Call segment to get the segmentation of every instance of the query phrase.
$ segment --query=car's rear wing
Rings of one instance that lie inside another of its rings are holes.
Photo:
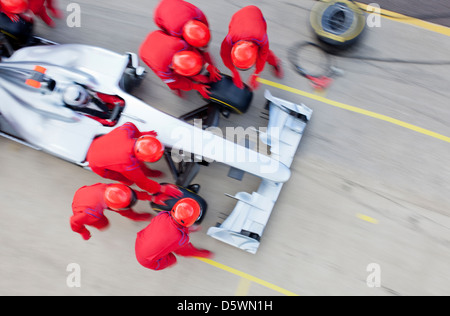
[[[224,222],[214,227],[209,228],[207,234],[212,237],[226,243],[234,246],[251,253],[255,254],[258,249],[262,235],[282,189],[284,183],[277,183],[266,179],[262,179],[259,189],[251,194],[244,192],[240,192],[233,196],[226,194],[228,196],[238,201],[234,209]],[[274,97],[267,89],[264,95],[268,102],[269,120],[267,132],[260,132],[260,139],[271,147],[271,157],[279,161],[286,166],[290,168],[293,161],[303,135],[306,126],[311,117],[313,110],[302,104],[298,105],[288,101]]]

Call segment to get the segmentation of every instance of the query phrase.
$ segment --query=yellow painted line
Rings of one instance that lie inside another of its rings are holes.
[[[247,296],[252,283],[249,279],[245,278],[241,278],[239,282],[238,287],[236,291],[235,296]]]
[[[445,136],[441,134],[428,130],[406,122],[384,115],[353,106],[349,105],[307,92],[284,85],[261,78],[258,78],[258,81],[266,85],[303,96],[338,108],[344,109],[353,112],[397,125],[402,127],[425,135],[450,143],[450,137]]]
[[[448,36],[450,36],[450,28],[445,26],[440,25],[426,21],[415,18],[384,9],[380,9],[380,13],[382,17],[391,20],[406,24],[415,26],[434,32]],[[364,10],[369,11],[373,11],[373,6],[371,10],[369,5],[362,3],[356,3]],[[368,12],[369,14],[372,13],[377,14],[374,12]]]
[[[368,222],[374,224],[378,224],[378,220],[375,219],[366,215],[362,214],[358,214],[355,216],[360,219]]]
[[[210,99],[223,104],[231,108],[237,112],[239,114],[243,114],[240,110],[235,107],[234,107],[231,105],[221,100],[211,97]]]
[[[299,295],[287,290],[268,282],[238,270],[217,262],[210,259],[197,257],[197,259],[203,262],[225,271],[226,271],[233,274],[252,282],[256,283],[273,290],[288,296],[299,296]]]

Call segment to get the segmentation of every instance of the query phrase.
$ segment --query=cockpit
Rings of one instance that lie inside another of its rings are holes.
[[[57,115],[58,108],[67,108],[73,111],[98,122],[105,126],[111,127],[116,124],[125,105],[125,101],[118,96],[101,93],[90,88],[87,85],[75,82],[64,82],[58,83],[50,77],[46,75],[46,68],[39,66],[35,66],[34,70],[29,70],[12,67],[0,67],[0,76],[15,84],[20,87],[33,92],[48,96],[48,111],[42,108],[42,105],[29,104],[40,113],[49,112],[53,116]]]

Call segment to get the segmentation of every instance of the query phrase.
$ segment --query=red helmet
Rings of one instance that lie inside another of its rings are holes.
[[[0,6],[2,11],[9,13],[16,14],[20,14],[26,12],[29,6],[28,1],[26,0],[0,0]]]
[[[232,61],[235,66],[236,67],[243,70],[246,70],[252,67],[256,62],[258,54],[259,47],[254,42],[248,41],[238,41],[233,47],[231,53]]]
[[[207,46],[211,38],[210,30],[207,25],[197,20],[190,20],[184,25],[183,30],[183,37],[191,46],[198,47],[203,47]]]
[[[137,139],[134,148],[134,153],[137,159],[143,161],[152,163],[160,160],[164,154],[165,148],[164,146],[156,137],[148,135],[144,135]]]
[[[193,225],[199,218],[201,214],[201,208],[198,202],[193,199],[189,198],[184,198],[177,202],[171,210],[171,214],[175,221],[182,226],[189,227]]]
[[[194,76],[200,73],[203,68],[204,62],[202,56],[198,52],[194,51],[181,51],[176,53],[173,57],[173,68],[175,72],[183,76]]]
[[[112,184],[106,188],[104,195],[105,201],[108,207],[112,209],[117,210],[131,207],[136,201],[136,197],[134,193],[131,188],[123,184]]]

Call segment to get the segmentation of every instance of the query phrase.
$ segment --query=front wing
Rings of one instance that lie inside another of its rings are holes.
[[[272,181],[267,179],[263,179],[257,191],[250,194],[246,192],[239,192],[234,196],[226,195],[238,201],[235,208],[222,224],[209,228],[207,234],[212,237],[226,243],[251,253],[255,254],[259,248],[261,237],[280,194],[284,183]],[[268,101],[269,111],[269,123],[267,133],[262,133],[261,138],[267,145],[271,146],[272,157],[278,160],[287,167],[291,166],[303,135],[306,126],[312,115],[312,110],[304,105],[298,105],[272,96],[270,92],[266,91],[265,96]]]

